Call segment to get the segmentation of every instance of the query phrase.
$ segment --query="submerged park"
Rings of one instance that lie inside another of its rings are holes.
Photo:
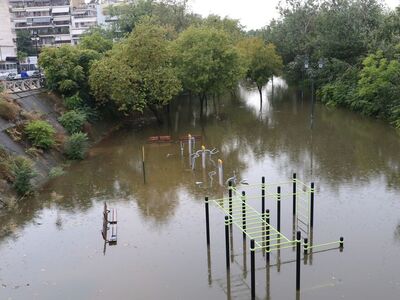
[[[2,144],[0,174],[9,187],[0,213],[0,299],[377,299],[398,299],[400,294],[400,192],[399,84],[398,43],[400,18],[399,9],[390,9],[378,1],[298,1],[282,2],[279,9],[280,17],[262,29],[246,31],[238,20],[216,16],[202,17],[189,10],[187,1],[141,1],[113,6],[108,11],[119,20],[108,28],[93,28],[78,46],[42,49],[38,59],[46,80],[39,93],[25,97],[22,91],[12,91],[1,100],[14,105],[15,116],[6,120],[10,125],[0,136]],[[39,131],[46,136],[46,148],[30,128],[33,121],[47,122],[53,130]],[[25,109],[44,106],[50,112],[34,117],[26,117]],[[3,133],[22,150],[18,153],[8,150]],[[78,133],[84,143],[71,141]],[[69,157],[67,150],[79,155]],[[47,161],[53,168],[47,172]]]

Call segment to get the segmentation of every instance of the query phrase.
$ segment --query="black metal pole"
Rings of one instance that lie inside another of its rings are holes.
[[[339,242],[340,251],[343,251],[344,245],[344,238],[342,237],[340,237],[340,244]]]
[[[229,250],[230,252],[229,245],[229,217],[227,216],[225,216],[225,234],[226,252],[226,264],[227,270],[230,270],[230,259]]]
[[[146,180],[145,165],[145,153],[144,146],[142,146],[142,164],[143,178],[144,184],[146,184]]]
[[[293,214],[295,217],[296,213],[296,195],[297,191],[296,182],[297,174],[295,173],[293,173],[293,178],[292,176],[293,182]]]
[[[308,253],[308,238],[304,238],[304,255],[307,255]]]
[[[228,193],[229,209],[229,214],[232,216],[233,197],[232,196],[232,183],[233,182],[229,181],[228,186]]]
[[[205,209],[206,225],[206,236],[207,244],[209,247],[210,243],[210,236],[209,219],[209,206],[208,197],[205,197]]]
[[[255,299],[255,248],[255,241],[252,239],[250,242],[251,261],[251,299]]]
[[[242,219],[243,239],[246,239],[246,208],[245,203],[246,201],[245,194],[246,196],[245,191],[242,191]]]
[[[281,225],[281,188],[279,185],[277,188],[277,230],[280,231]]]
[[[265,210],[265,178],[263,175],[262,180],[261,195],[262,206],[261,210],[262,214]]]
[[[269,246],[270,242],[270,226],[269,228],[270,220],[270,212],[268,208],[265,212],[265,219],[267,224],[266,235],[266,248],[267,252],[266,253],[266,258],[268,264],[270,260],[270,250]]]
[[[311,185],[310,202],[310,224],[311,228],[313,228],[314,222],[314,182],[312,182]]]
[[[296,244],[296,291],[300,291],[300,264],[301,256],[300,258],[301,244],[301,232],[299,231],[297,231]]]
[[[312,77],[312,86],[311,90],[312,94],[311,97],[312,99],[311,103],[312,101],[311,114],[311,128],[313,127],[314,113],[314,77]]]

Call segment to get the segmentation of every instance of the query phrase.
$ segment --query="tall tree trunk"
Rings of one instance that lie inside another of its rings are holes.
[[[163,124],[163,120],[159,112],[158,108],[154,105],[150,105],[149,108],[152,112],[157,120],[157,122],[160,126],[161,125]]]
[[[260,97],[260,111],[262,111],[262,101],[263,103],[262,94],[262,86],[257,86],[258,88],[259,93]]]
[[[204,115],[203,114],[203,110],[204,98],[203,94],[199,94],[200,104],[200,116]]]

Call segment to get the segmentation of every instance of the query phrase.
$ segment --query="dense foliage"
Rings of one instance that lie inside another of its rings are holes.
[[[67,158],[73,160],[82,160],[85,156],[88,146],[88,138],[86,134],[81,132],[77,132],[77,133],[72,134],[67,140],[64,146],[64,152]]]
[[[43,149],[48,149],[54,146],[55,142],[55,130],[51,124],[46,121],[40,120],[33,120],[28,123],[25,127],[25,132],[28,138],[31,142],[33,146]]]
[[[33,163],[29,160],[23,157],[15,157],[12,163],[12,170],[14,178],[13,187],[20,196],[22,196],[32,191],[32,185],[31,181],[36,175],[33,168]]]
[[[72,134],[81,131],[84,124],[86,120],[86,116],[82,111],[76,110],[71,110],[65,113],[58,119],[61,124],[66,130],[69,134]]]
[[[181,34],[175,42],[175,49],[176,53],[175,60],[180,80],[181,80],[185,89],[199,95],[201,99],[209,95],[221,94],[224,90],[235,87],[242,75],[241,65],[238,54],[228,34],[223,30],[205,26],[200,27],[190,27]]]
[[[108,55],[94,64],[91,70],[90,81],[91,90],[99,103],[106,104],[111,101],[117,108],[120,112],[129,115],[136,111],[142,112],[146,108],[150,109],[160,121],[158,112],[161,107],[168,104],[179,92],[181,88],[180,82],[176,76],[176,72],[172,64],[172,55],[169,49],[170,41],[167,40],[167,31],[158,25],[154,24],[149,20],[146,20],[142,23],[138,24],[133,32],[122,42],[116,45]]]
[[[280,75],[282,67],[282,58],[277,54],[274,44],[269,44],[265,45],[264,41],[259,38],[248,38],[241,41],[238,46],[244,60],[246,69],[246,79],[256,85],[259,91],[260,97],[260,101],[262,101],[262,89],[275,74],[275,76]]]
[[[400,126],[399,105],[399,95],[400,83],[398,79],[399,74],[400,24],[400,6],[394,11],[387,10],[379,0],[343,0],[339,1],[327,0],[320,1],[314,0],[286,0],[280,6],[281,19],[272,21],[266,28],[255,33],[274,43],[285,64],[285,77],[291,81],[298,82],[303,79],[316,81],[322,101],[331,105],[341,105],[368,115],[386,119]],[[324,68],[320,71],[316,66],[322,57],[325,63]],[[312,68],[306,72],[304,66],[306,58]]]
[[[155,115],[158,121],[162,122],[163,107],[168,107],[170,101],[182,91],[198,96],[202,102],[211,96],[217,96],[229,91],[235,90],[241,79],[249,79],[250,72],[258,73],[257,79],[248,81],[259,86],[265,84],[272,76],[281,73],[281,59],[276,53],[274,46],[259,39],[259,45],[251,51],[242,51],[246,34],[239,21],[213,15],[203,18],[188,11],[187,0],[166,0],[160,1],[140,0],[134,2],[108,6],[106,13],[115,20],[107,27],[93,27],[83,36],[78,47],[66,46],[44,49],[40,56],[39,62],[45,73],[47,84],[49,89],[63,95],[67,109],[84,111],[88,118],[93,115],[93,111],[104,111],[118,117],[131,117],[150,111]],[[255,70],[254,65],[262,61],[262,66]],[[250,59],[246,53],[254,56]]]

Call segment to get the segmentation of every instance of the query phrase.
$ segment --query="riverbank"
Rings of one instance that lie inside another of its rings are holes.
[[[17,196],[13,188],[16,178],[12,168],[16,160],[22,157],[28,159],[32,164],[35,176],[31,179],[34,190],[40,187],[50,178],[56,177],[63,173],[63,168],[70,164],[63,154],[64,148],[64,144],[69,135],[60,123],[59,118],[66,110],[63,102],[61,98],[43,89],[40,90],[1,95],[0,120],[0,155],[1,159],[0,168],[0,200],[3,206],[11,206],[22,196]],[[53,127],[55,131],[55,144],[51,149],[45,150],[36,147],[28,140],[25,131],[25,126],[30,122],[36,120],[45,121]],[[100,141],[103,137],[108,135],[119,127],[116,122],[102,120],[97,122],[85,122],[82,131],[88,135],[90,147]]]

